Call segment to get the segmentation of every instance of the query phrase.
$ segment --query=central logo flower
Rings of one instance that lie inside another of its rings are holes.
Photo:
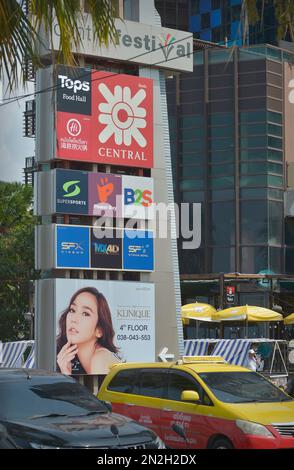
[[[140,89],[132,98],[132,93],[130,88],[126,86],[122,87],[118,85],[114,87],[114,92],[113,94],[103,82],[99,86],[99,90],[107,102],[99,103],[99,110],[101,113],[99,116],[99,122],[106,125],[98,137],[103,144],[113,135],[116,144],[119,145],[123,144],[127,146],[131,145],[133,138],[141,148],[147,146],[147,141],[139,129],[146,128],[146,109],[139,106],[146,97],[146,90]]]

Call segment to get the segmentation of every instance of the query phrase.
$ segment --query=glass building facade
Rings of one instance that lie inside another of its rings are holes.
[[[202,206],[202,243],[198,250],[180,250],[180,264],[181,274],[188,275],[216,273],[278,274],[285,273],[285,231],[284,194],[286,187],[285,173],[284,114],[284,91],[283,63],[291,61],[291,55],[277,48],[268,46],[256,46],[251,48],[227,49],[208,49],[194,54],[194,72],[167,79],[171,142],[176,198],[178,202],[200,202]],[[287,244],[293,242],[293,226],[289,221],[286,225]]]
[[[276,44],[276,24],[273,1],[265,2],[262,0],[257,0],[256,4],[260,19],[256,24],[246,28],[247,22],[246,12],[242,8],[242,0],[155,0],[156,7],[163,20],[163,24],[167,27],[176,28],[191,31],[195,38],[216,43],[229,45],[258,44],[265,43]]]
[[[285,111],[288,85],[285,81],[285,63],[293,64],[293,55],[276,47],[264,46],[265,42],[277,46],[276,23],[272,2],[256,1],[261,20],[244,35],[243,25],[245,20],[240,0],[155,0],[156,7],[161,16],[163,26],[191,31],[195,38],[213,42],[205,45],[206,49],[194,53],[194,72],[167,78],[167,83],[175,197],[178,202],[201,203],[201,247],[196,250],[184,250],[179,242],[179,256],[182,284],[182,303],[207,302],[219,307],[231,306],[226,301],[226,285],[233,285],[236,289],[234,304],[238,305],[247,304],[271,307],[275,304],[281,305],[284,313],[294,311],[294,283],[291,277],[294,273],[294,189],[292,190],[293,210],[286,214],[283,199],[288,197],[289,189],[294,188],[294,159],[291,155],[294,144],[286,146],[285,130],[291,134],[294,127],[294,117],[289,120]],[[237,50],[213,47],[214,42],[227,45],[246,44]],[[260,280],[257,273],[281,277],[277,280]],[[196,49],[203,46],[195,42]],[[229,273],[236,274],[229,279]]]

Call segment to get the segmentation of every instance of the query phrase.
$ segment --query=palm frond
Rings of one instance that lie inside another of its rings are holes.
[[[36,52],[36,46],[38,42],[42,42],[39,32],[44,30],[53,51],[53,39],[56,35],[55,26],[59,29],[59,45],[57,55],[52,54],[52,58],[55,62],[70,65],[75,64],[75,58],[72,49],[79,49],[81,42],[80,28],[84,18],[81,11],[80,0],[30,0],[30,17],[26,16],[23,9],[24,3],[16,0],[0,0],[0,78],[7,74],[10,89],[19,84],[19,78],[23,76],[21,66],[25,58],[30,58],[35,67],[41,66],[40,60]],[[117,39],[114,17],[115,13],[115,7],[111,0],[88,0],[88,11],[92,15],[94,39],[99,44],[108,44],[110,40],[114,43]]]
[[[30,22],[26,16],[22,8],[22,5],[17,2],[17,0],[0,0],[0,77],[2,78],[5,72],[8,80],[8,85],[11,90],[14,85],[18,86],[20,77],[23,78],[19,71],[23,62],[23,58],[27,56],[27,55],[31,57],[35,64],[39,63],[34,50],[34,46],[36,34]]]

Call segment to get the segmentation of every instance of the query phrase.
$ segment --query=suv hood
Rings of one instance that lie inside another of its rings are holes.
[[[20,447],[30,447],[30,443],[51,447],[110,448],[139,446],[153,441],[155,436],[152,432],[131,420],[125,417],[111,413],[105,413],[89,416],[44,417],[37,417],[33,419],[27,419],[21,422],[17,421],[5,422],[8,432]],[[118,439],[111,430],[113,425],[118,431]]]

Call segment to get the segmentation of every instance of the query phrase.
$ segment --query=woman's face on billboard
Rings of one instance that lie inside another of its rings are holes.
[[[92,294],[87,292],[83,292],[76,297],[74,301],[70,306],[66,319],[66,332],[68,341],[72,344],[79,344],[94,340],[101,336],[100,330],[97,326],[98,320],[98,309],[96,297]]]

